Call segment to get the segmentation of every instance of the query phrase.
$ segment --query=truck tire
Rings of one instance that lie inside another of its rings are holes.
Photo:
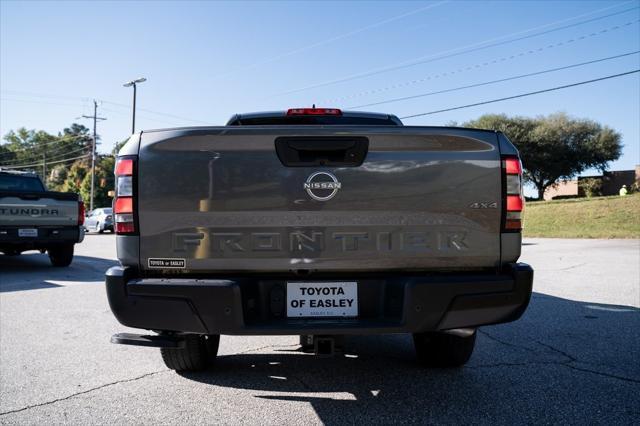
[[[206,335],[188,334],[184,336],[185,344],[183,348],[161,348],[162,359],[167,367],[176,371],[198,371],[206,368],[214,363],[218,351],[220,335]]]
[[[414,343],[417,357],[419,362],[426,367],[442,367],[449,368],[462,366],[468,361],[472,354],[474,349],[477,331],[471,330],[462,333],[452,332],[435,332],[417,333],[413,335]]]
[[[104,233],[104,228],[102,227],[101,226],[99,222],[98,222],[96,226],[96,228],[100,234]]]
[[[67,245],[62,245],[48,248],[48,254],[51,262],[53,266],[58,267],[66,267],[70,265],[72,261],[74,252],[74,244],[65,244]]]

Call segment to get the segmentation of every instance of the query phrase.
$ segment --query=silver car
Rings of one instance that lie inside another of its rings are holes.
[[[98,208],[88,213],[86,217],[84,226],[87,231],[97,232],[102,233],[107,230],[111,232],[115,231],[114,230],[113,223],[113,217],[112,208]]]

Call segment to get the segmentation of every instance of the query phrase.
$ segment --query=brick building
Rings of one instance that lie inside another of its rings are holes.
[[[578,197],[582,197],[586,196],[582,183],[586,179],[598,179],[602,181],[601,195],[617,195],[622,185],[627,185],[628,188],[636,183],[640,186],[640,165],[636,165],[635,170],[607,171],[603,175],[593,176],[582,176],[575,179],[563,181],[559,182],[557,186],[548,188],[544,195],[544,199],[548,201],[558,196],[567,197],[573,196]]]

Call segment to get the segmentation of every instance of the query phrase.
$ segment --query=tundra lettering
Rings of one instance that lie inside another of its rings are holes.
[[[60,213],[58,209],[36,208],[12,208],[0,207],[0,214],[4,215],[6,214],[20,216],[18,215],[27,216],[58,216]]]

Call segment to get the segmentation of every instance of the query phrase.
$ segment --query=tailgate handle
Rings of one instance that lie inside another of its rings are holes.
[[[355,167],[361,165],[365,158],[368,151],[369,140],[365,137],[278,137],[275,141],[275,146],[277,154],[284,166],[293,167],[328,166],[350,166]]]

